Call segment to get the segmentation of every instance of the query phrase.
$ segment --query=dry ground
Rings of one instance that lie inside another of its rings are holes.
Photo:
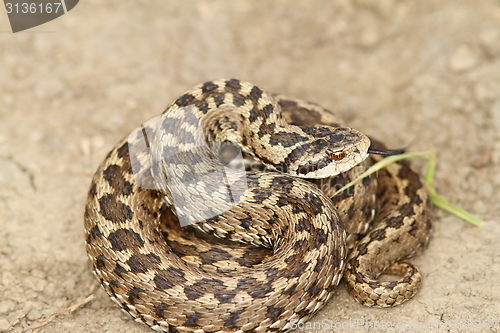
[[[342,326],[351,323],[399,323],[415,331],[428,331],[411,323],[437,324],[436,332],[500,331],[500,322],[492,330],[476,328],[488,319],[500,319],[500,252],[498,245],[500,232],[500,1],[479,1],[327,0],[319,1],[108,1],[86,0],[59,19],[23,33],[11,34],[5,13],[0,21],[0,332],[17,332],[58,310],[72,305],[91,294],[96,282],[91,273],[84,247],[82,217],[87,188],[92,174],[109,149],[135,126],[159,114],[178,94],[197,83],[220,77],[234,77],[249,80],[268,90],[305,98],[346,114],[353,126],[396,147],[412,142],[414,151],[432,147],[438,152],[437,187],[441,194],[485,220],[484,227],[476,228],[440,210],[435,213],[433,238],[428,249],[412,261],[420,267],[425,279],[421,292],[411,301],[395,309],[372,309],[358,305],[341,286],[329,304],[312,320],[338,326],[337,332],[364,332],[367,327]],[[53,333],[106,332],[150,332],[119,311],[100,288],[95,291],[95,299],[73,313],[59,317],[37,331]],[[416,160],[415,165],[422,169],[425,162]],[[371,331],[388,331],[376,325]],[[473,323],[463,327],[461,319]]]

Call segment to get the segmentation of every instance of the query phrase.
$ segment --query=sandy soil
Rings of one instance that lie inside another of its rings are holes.
[[[249,80],[268,90],[311,100],[345,114],[353,126],[396,147],[413,142],[412,150],[435,149],[438,155],[436,186],[442,195],[486,221],[480,229],[435,209],[433,238],[428,249],[413,260],[425,275],[421,293],[401,307],[381,310],[362,307],[349,297],[341,285],[330,303],[311,321],[327,325],[323,331],[362,332],[374,325],[371,331],[388,331],[382,323],[391,322],[411,331],[427,331],[427,324],[437,332],[500,332],[500,253],[498,246],[500,227],[500,2],[496,1],[410,1],[380,0],[298,1],[293,4],[286,1],[108,1],[86,0],[59,19],[23,33],[11,34],[5,13],[0,20],[0,332],[19,332],[60,309],[64,309],[95,293],[95,299],[70,314],[59,316],[37,332],[149,332],[148,328],[124,315],[96,285],[85,254],[82,220],[85,197],[92,174],[109,149],[135,126],[159,114],[165,106],[184,90],[202,81],[226,76]],[[489,320],[497,319],[496,328],[486,329]],[[426,162],[416,160],[414,164],[422,170]]]

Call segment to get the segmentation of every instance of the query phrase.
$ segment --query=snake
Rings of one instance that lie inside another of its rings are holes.
[[[156,331],[173,332],[283,332],[295,328],[294,323],[305,323],[329,301],[342,278],[349,293],[361,304],[381,308],[399,305],[415,295],[421,285],[422,275],[415,266],[405,261],[426,247],[432,230],[429,199],[423,181],[407,162],[393,163],[337,195],[336,191],[384,156],[403,152],[388,149],[380,142],[344,125],[334,113],[314,103],[286,96],[270,94],[253,84],[235,79],[220,79],[200,84],[182,94],[160,115],[138,126],[112,149],[98,168],[92,180],[85,207],[84,221],[86,248],[94,274],[111,299],[138,322],[144,323]],[[381,280],[382,273],[392,278]]]

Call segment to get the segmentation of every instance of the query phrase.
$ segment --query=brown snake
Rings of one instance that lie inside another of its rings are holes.
[[[268,94],[250,83],[232,79],[207,82],[193,88],[178,98],[161,116],[138,127],[109,153],[96,172],[89,191],[84,220],[88,254],[96,276],[112,300],[135,318],[156,330],[170,332],[273,332],[289,330],[294,322],[305,322],[326,303],[343,276],[351,295],[364,305],[382,307],[398,305],[412,297],[420,286],[421,276],[417,269],[401,260],[412,256],[427,244],[431,230],[429,202],[420,177],[405,163],[393,164],[339,195],[332,193],[374,162],[369,152],[390,152],[374,141],[354,130],[340,125],[331,112],[311,103]],[[382,273],[398,275],[399,280],[382,282],[377,280]],[[249,158],[259,164],[248,166]]]

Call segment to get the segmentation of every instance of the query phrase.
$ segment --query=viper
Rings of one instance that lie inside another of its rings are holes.
[[[415,294],[421,284],[421,275],[415,266],[401,261],[414,255],[427,245],[431,231],[429,200],[420,176],[405,162],[393,164],[340,194],[335,191],[358,175],[382,156],[401,152],[386,149],[382,144],[341,123],[333,113],[313,103],[268,93],[253,84],[235,79],[221,79],[200,84],[181,95],[159,116],[140,125],[115,146],[100,165],[93,178],[88,195],[84,219],[87,252],[96,276],[113,301],[137,320],[161,332],[273,332],[290,330],[292,323],[305,322],[326,304],[342,278],[354,299],[368,306],[387,307],[403,303]],[[396,280],[378,280],[381,274],[397,275]]]

